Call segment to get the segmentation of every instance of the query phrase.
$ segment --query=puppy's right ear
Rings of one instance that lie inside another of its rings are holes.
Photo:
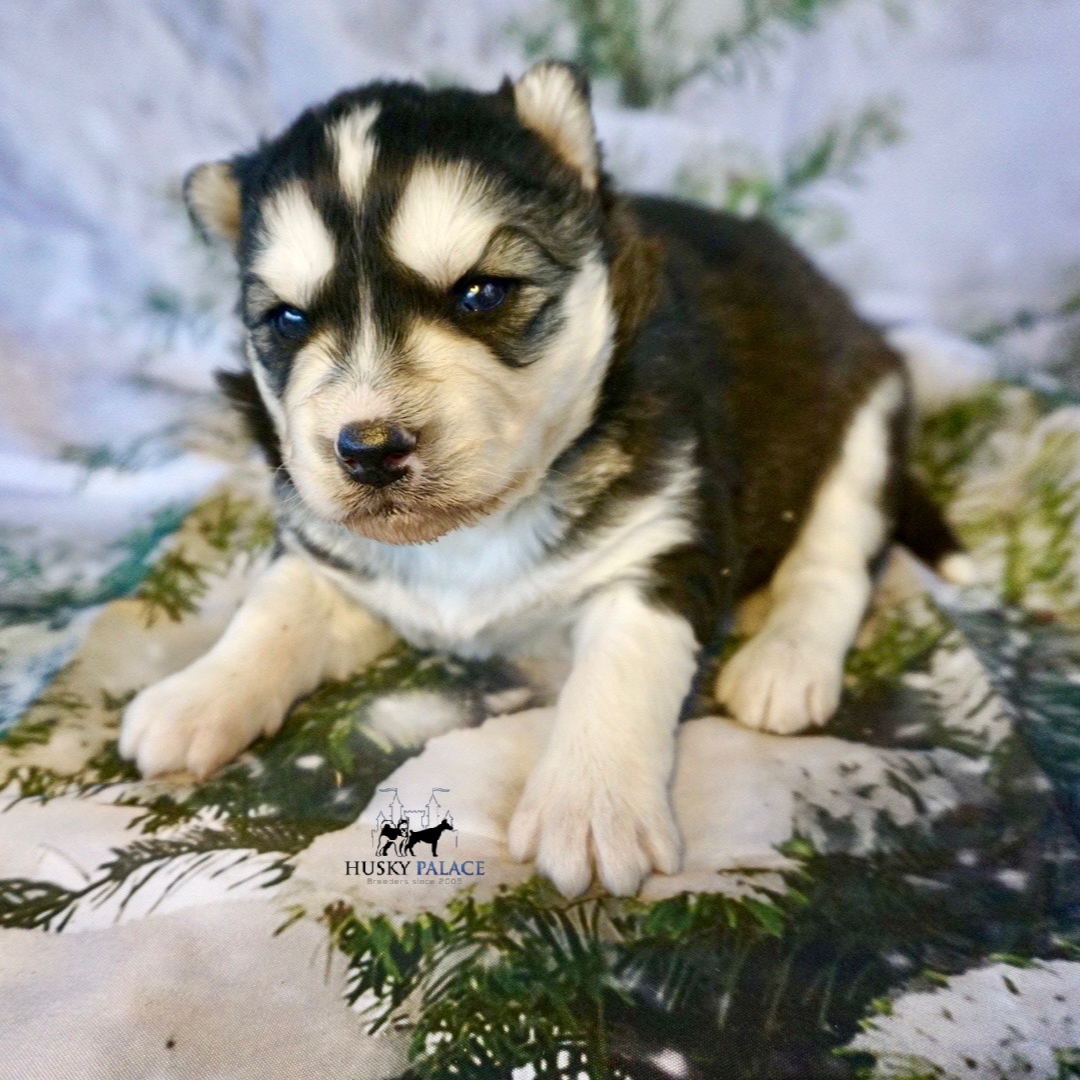
[[[239,183],[232,162],[216,162],[199,165],[186,176],[183,186],[184,199],[193,222],[207,241],[225,240],[235,253],[239,245],[241,214],[241,199]]]

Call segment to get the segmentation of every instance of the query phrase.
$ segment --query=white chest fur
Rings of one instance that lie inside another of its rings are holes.
[[[456,530],[428,545],[388,545],[358,537],[342,528],[309,519],[303,525],[304,534],[338,560],[358,568],[358,573],[319,564],[339,587],[389,623],[410,642],[421,647],[443,648],[468,656],[545,652],[549,638],[567,628],[577,602],[585,595],[614,582],[642,575],[656,556],[687,541],[692,531],[684,509],[695,478],[692,467],[680,468],[662,490],[627,503],[609,524],[554,552],[564,527],[552,503],[538,496],[470,528]]]

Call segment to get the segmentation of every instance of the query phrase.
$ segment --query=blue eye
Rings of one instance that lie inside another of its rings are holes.
[[[505,279],[489,278],[468,279],[456,288],[458,310],[469,314],[489,312],[500,306],[509,294],[512,283]]]
[[[278,335],[289,340],[298,340],[306,337],[309,331],[309,323],[306,315],[297,308],[286,305],[282,305],[273,310],[269,317],[270,323]]]

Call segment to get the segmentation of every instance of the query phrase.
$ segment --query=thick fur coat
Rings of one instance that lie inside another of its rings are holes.
[[[533,860],[568,895],[586,889],[595,874],[611,892],[633,894],[645,874],[677,868],[681,845],[668,800],[676,723],[703,652],[727,633],[741,608],[747,640],[721,669],[715,698],[743,724],[783,734],[826,723],[839,701],[844,660],[869,599],[873,565],[896,534],[933,562],[955,550],[953,538],[905,470],[910,394],[901,360],[825,278],[771,227],[667,199],[619,197],[603,174],[584,82],[566,65],[543,64],[491,94],[375,83],[306,112],[281,136],[234,160],[196,168],[186,184],[187,200],[200,229],[231,244],[239,263],[247,368],[222,380],[274,467],[280,551],[217,645],[194,665],[139,694],[125,715],[120,748],[150,774],[185,768],[204,775],[279,726],[291,703],[327,677],[343,677],[377,657],[396,638],[465,655],[567,656],[548,747],[507,828],[512,855]]]

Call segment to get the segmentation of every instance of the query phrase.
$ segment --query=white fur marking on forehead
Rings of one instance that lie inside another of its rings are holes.
[[[254,261],[253,270],[281,299],[302,306],[310,302],[320,285],[333,268],[336,256],[336,248],[330,232],[301,184],[293,181],[275,193],[263,208],[260,249]]]
[[[439,287],[448,287],[473,267],[482,254],[493,230],[501,221],[488,186],[472,167],[464,164],[422,163],[412,172],[391,226],[390,247],[395,258]]]
[[[590,191],[595,190],[599,177],[599,162],[596,138],[589,102],[570,70],[558,63],[539,63],[529,70],[514,86],[515,106],[521,122],[541,137],[558,156],[580,174],[583,186]]]
[[[371,129],[380,112],[379,105],[369,105],[346,114],[329,129],[328,136],[336,157],[339,182],[344,193],[356,203],[360,202],[373,165],[377,146],[371,134]]]

